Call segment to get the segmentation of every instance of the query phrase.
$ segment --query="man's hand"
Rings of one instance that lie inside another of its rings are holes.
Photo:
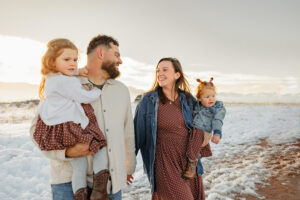
[[[72,158],[84,156],[90,155],[94,154],[89,150],[89,144],[87,143],[77,143],[77,144],[72,147],[71,147],[67,149],[65,155],[66,153],[66,157]]]
[[[82,68],[80,68],[79,71],[79,76],[87,77],[88,75],[88,69],[87,71],[86,67]]]
[[[220,140],[220,136],[219,135],[215,135],[213,136],[211,141],[216,144],[218,144]]]
[[[127,185],[133,184],[132,183],[132,182],[134,178],[132,175],[127,175]]]

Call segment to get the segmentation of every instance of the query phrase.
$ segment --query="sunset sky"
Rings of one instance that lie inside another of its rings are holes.
[[[119,40],[121,56],[131,59],[142,66],[154,67],[160,58],[170,56],[177,57],[181,62],[185,71],[210,71],[225,74],[239,74],[278,77],[300,77],[300,1],[284,0],[239,0],[181,1],[157,0],[151,1],[131,0],[123,1],[112,0],[108,1],[90,0],[85,1],[77,0],[58,1],[34,0],[21,1],[17,0],[0,0],[0,55],[0,81],[24,81],[19,77],[25,74],[16,75],[16,71],[39,74],[40,57],[45,49],[45,44],[53,38],[62,37],[68,38],[74,42],[84,54],[89,41],[94,36],[100,33],[110,35]],[[29,77],[24,82],[29,82],[33,78]]]

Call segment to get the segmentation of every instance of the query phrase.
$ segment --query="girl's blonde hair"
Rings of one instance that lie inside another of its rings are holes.
[[[52,72],[53,73],[57,73],[56,67],[55,64],[56,58],[60,56],[65,48],[76,50],[78,54],[78,50],[77,48],[70,40],[61,38],[57,38],[59,39],[54,39],[47,43],[47,50],[43,56],[41,60],[41,70],[42,78],[39,89],[39,95],[40,99],[45,99],[44,91],[45,81],[45,76]]]
[[[215,85],[212,83],[213,79],[213,77],[211,77],[209,82],[205,81],[201,81],[200,79],[196,79],[197,83],[198,81],[199,83],[198,87],[197,85],[196,98],[199,100],[201,96],[204,92],[205,89],[213,89],[215,92],[216,88]]]

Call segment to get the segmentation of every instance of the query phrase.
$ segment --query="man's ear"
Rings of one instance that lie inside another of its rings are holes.
[[[103,52],[104,54],[103,48],[99,47],[96,49],[97,57],[98,59],[102,60],[103,58]]]

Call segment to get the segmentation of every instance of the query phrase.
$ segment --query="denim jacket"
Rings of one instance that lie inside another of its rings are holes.
[[[154,166],[156,146],[157,130],[157,118],[159,99],[157,89],[152,92],[146,94],[141,100],[137,106],[134,119],[135,138],[136,154],[141,150],[142,160],[143,158],[144,170],[147,175],[149,181],[151,185],[151,190],[153,194],[155,186],[154,173]],[[188,104],[187,99],[183,91],[179,90],[180,101],[185,124],[188,129],[189,133],[192,131],[193,115],[193,111],[198,104],[196,100],[191,96]],[[197,172],[200,177],[203,173],[203,167],[200,158],[198,160]]]
[[[214,106],[210,107],[205,107],[201,105],[196,107],[195,106],[194,115],[195,116],[193,122],[194,127],[197,128],[201,129],[209,133],[213,132],[214,135],[218,135],[222,138],[222,127],[224,118],[226,113],[226,109],[225,108],[222,101],[217,101]]]

